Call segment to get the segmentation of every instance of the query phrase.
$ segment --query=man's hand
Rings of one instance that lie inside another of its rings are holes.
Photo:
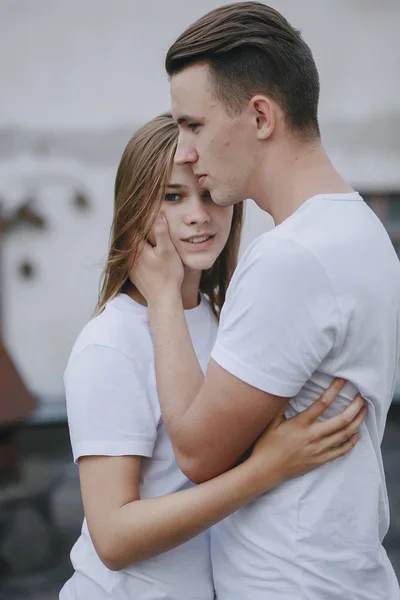
[[[170,237],[168,225],[164,215],[161,212],[153,228],[153,232],[155,243],[154,247],[148,242],[146,242],[142,251],[135,264],[131,269],[129,275],[131,281],[145,298],[149,306],[153,304],[163,296],[167,290],[171,290],[180,294],[184,273],[183,265]]]

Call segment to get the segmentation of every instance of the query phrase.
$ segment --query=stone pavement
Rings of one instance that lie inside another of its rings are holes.
[[[72,463],[67,429],[65,425],[32,427],[23,432],[23,449],[27,465],[31,464],[58,465],[57,484],[52,491],[49,507],[54,525],[53,531],[48,532],[44,526],[39,527],[37,521],[31,519],[31,530],[27,532],[21,548],[14,548],[9,544],[11,551],[17,551],[19,560],[25,555],[27,562],[32,555],[40,553],[49,541],[49,536],[56,539],[57,552],[52,552],[45,568],[35,570],[29,575],[1,578],[1,563],[0,567],[0,600],[58,600],[58,593],[63,584],[72,572],[69,560],[69,550],[79,534],[83,516],[77,468]],[[383,446],[383,451],[391,511],[391,527],[384,543],[399,578],[400,572],[400,406],[396,406],[391,412],[388,421]],[[20,519],[28,519],[28,515],[24,514]],[[2,516],[0,512],[0,527]]]

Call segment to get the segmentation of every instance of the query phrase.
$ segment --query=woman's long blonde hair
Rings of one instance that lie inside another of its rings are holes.
[[[151,230],[155,220],[162,206],[173,165],[173,161],[178,139],[178,128],[171,115],[167,113],[157,117],[141,127],[129,141],[122,156],[116,175],[114,199],[114,217],[111,231],[109,252],[103,275],[101,289],[96,309],[97,314],[103,310],[107,302],[129,287],[129,271],[135,263]],[[234,205],[233,219],[228,240],[222,252],[212,267],[201,274],[200,289],[209,298],[213,312],[218,316],[224,302],[227,288],[237,263],[238,254],[243,217],[243,202]]]

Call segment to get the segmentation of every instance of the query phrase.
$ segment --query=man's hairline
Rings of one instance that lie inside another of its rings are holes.
[[[263,92],[259,92],[255,93],[249,98],[247,102],[244,102],[242,108],[238,112],[230,110],[227,104],[217,93],[217,81],[215,75],[210,67],[211,61],[206,59],[195,60],[186,64],[179,69],[178,69],[168,76],[168,81],[170,85],[174,76],[177,76],[185,71],[189,70],[191,67],[202,66],[207,67],[207,75],[209,79],[210,86],[210,90],[215,100],[221,103],[228,115],[232,118],[239,116],[254,96],[259,95],[264,96],[270,100],[277,102],[274,98],[267,93]],[[197,120],[196,117],[190,117],[190,120]],[[177,120],[174,117],[174,119],[177,124]],[[189,116],[188,114],[183,116]]]
[[[216,80],[210,67],[211,61],[206,59],[200,59],[198,60],[194,59],[193,61],[183,66],[170,75],[168,75],[168,80],[171,85],[173,77],[178,75],[191,68],[199,65],[207,67],[207,73],[211,86],[211,92],[216,100],[221,103],[228,115],[232,118],[239,115],[245,110],[246,102],[240,111],[240,113],[234,114],[230,111],[226,103],[217,95],[216,84]],[[282,106],[275,99],[265,92],[260,92],[256,94],[254,94],[248,99],[247,105],[255,95],[260,95],[264,96],[280,106],[281,110],[284,110]],[[182,116],[185,117],[192,121],[196,121],[200,119],[200,117],[191,116],[187,114]],[[307,135],[306,131],[298,130],[298,133]],[[316,139],[320,139],[320,134],[316,131]],[[179,126],[177,119],[173,117],[176,124]]]

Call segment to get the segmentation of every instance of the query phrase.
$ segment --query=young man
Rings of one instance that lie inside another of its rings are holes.
[[[168,51],[166,65],[171,81],[172,111],[180,129],[176,164],[189,164],[216,203],[225,207],[249,197],[274,218],[276,228],[254,240],[243,256],[230,284],[211,361],[204,379],[189,338],[181,301],[182,264],[169,238],[167,223],[161,219],[156,227],[156,247],[145,246],[141,265],[131,277],[147,299],[155,349],[158,388],[164,421],[181,468],[193,481],[205,481],[233,466],[271,420],[284,408],[288,417],[306,408],[337,375],[349,381],[332,411],[339,412],[359,390],[368,402],[369,410],[359,443],[350,454],[268,493],[213,528],[211,535],[213,570],[218,600],[399,600],[400,594],[396,577],[381,543],[388,529],[389,514],[380,447],[399,360],[400,332],[400,264],[385,230],[361,198],[335,170],[321,144],[317,116],[319,90],[318,73],[310,50],[296,30],[275,10],[255,1],[221,6],[189,27]],[[206,217],[198,225],[199,242],[191,251],[200,253],[213,242],[214,234]]]

